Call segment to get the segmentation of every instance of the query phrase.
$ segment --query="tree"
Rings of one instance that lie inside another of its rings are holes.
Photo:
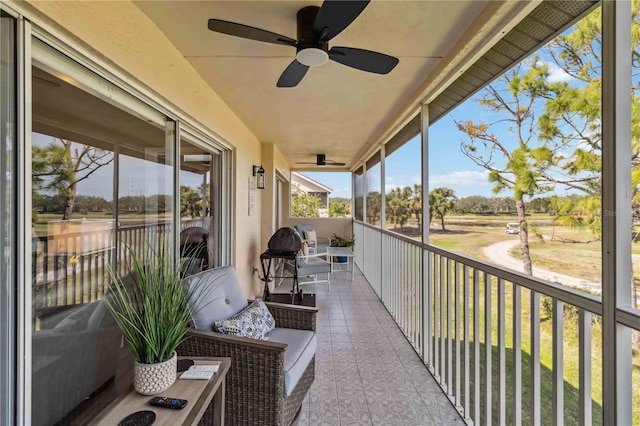
[[[140,195],[141,196],[127,196],[119,198],[118,203],[118,211],[123,212],[128,212],[143,213],[145,206],[145,197]]]
[[[411,198],[410,212],[413,213],[416,218],[419,231],[422,231],[422,184],[414,184],[413,190],[413,194]]]
[[[100,168],[113,161],[113,153],[87,145],[79,144],[65,139],[57,138],[44,147],[33,147],[32,174],[34,192],[40,190],[62,194],[65,198],[62,220],[70,220],[73,213],[78,183],[87,179]]]
[[[181,216],[185,216],[196,217],[200,216],[201,211],[202,207],[202,194],[195,189],[191,187],[185,186],[180,186],[180,210]]]
[[[349,217],[351,214],[351,199],[344,198],[338,197],[331,197],[329,200],[329,207],[328,209],[329,217]]]
[[[531,199],[528,205],[529,209],[535,212],[542,213],[546,213],[551,211],[552,197],[536,197]]]
[[[453,189],[442,187],[432,190],[429,194],[429,209],[430,221],[432,216],[435,216],[439,218],[441,222],[441,227],[442,231],[446,231],[444,218],[446,214],[453,210],[456,197]]]
[[[598,237],[601,233],[601,183],[600,179],[602,150],[601,143],[601,107],[602,81],[601,77],[602,61],[601,53],[602,37],[601,9],[598,8],[581,20],[572,32],[559,36],[549,43],[547,49],[555,64],[559,67],[576,82],[563,95],[549,101],[543,123],[546,137],[574,138],[582,142],[579,148],[575,150],[572,161],[565,170],[569,176],[583,178],[575,188],[585,196],[578,198],[564,198],[564,204],[558,206],[558,218],[561,223],[573,226],[586,226]],[[631,44],[632,68],[631,106],[632,120],[631,134],[632,168],[632,209],[637,217],[640,206],[640,128],[640,41],[640,1],[635,0],[631,2],[632,14],[632,40]]]
[[[385,198],[386,206],[386,213],[387,219],[393,223],[395,229],[399,223],[402,230],[410,218],[412,213],[411,206],[412,208],[412,200],[413,190],[409,187],[403,187],[405,188],[396,187],[386,194]]]
[[[315,195],[304,193],[297,194],[293,194],[291,201],[291,210],[294,217],[306,218],[319,216],[319,210],[323,205],[321,199]]]
[[[367,222],[373,224],[377,223],[380,219],[381,211],[381,193],[378,191],[372,191],[367,194],[366,203],[366,212]]]
[[[555,176],[566,164],[561,153],[576,147],[571,145],[576,140],[557,138],[549,138],[541,142],[538,132],[538,113],[548,99],[556,98],[568,87],[565,82],[552,83],[548,81],[549,74],[548,67],[540,61],[536,56],[532,60],[521,63],[498,79],[497,82],[486,87],[479,104],[498,119],[494,123],[474,122],[470,120],[466,122],[455,121],[457,128],[468,136],[468,141],[461,144],[462,152],[477,164],[489,171],[488,179],[493,185],[492,191],[496,194],[508,189],[513,193],[520,229],[520,245],[525,273],[532,275],[532,267],[529,249],[529,235],[526,217],[525,197],[532,197],[536,194],[551,191],[558,180]],[[495,132],[499,129],[508,132],[508,136],[500,138]]]

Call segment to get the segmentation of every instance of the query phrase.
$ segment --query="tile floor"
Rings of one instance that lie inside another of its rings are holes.
[[[350,273],[333,273],[331,292],[326,291],[326,285],[317,285],[316,293],[318,312],[317,322],[318,344],[316,359],[316,378],[303,404],[301,414],[296,424],[300,426],[317,425],[464,425],[463,421],[421,361],[361,273],[357,270],[355,280],[350,282]]]

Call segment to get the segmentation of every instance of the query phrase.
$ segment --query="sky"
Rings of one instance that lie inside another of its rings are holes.
[[[458,130],[454,122],[472,120],[476,123],[480,121],[490,123],[497,120],[495,115],[486,111],[477,104],[482,95],[482,90],[429,127],[429,189],[444,187],[452,188],[458,198],[476,195],[489,197],[496,196],[506,197],[512,195],[508,190],[494,195],[491,185],[488,181],[488,171],[477,165],[461,151],[461,144],[468,141],[466,134]],[[421,183],[421,139],[419,134],[385,159],[385,193],[397,187],[413,186]],[[351,175],[347,173],[323,172],[304,172],[304,174],[334,189],[330,196],[341,197],[351,197]],[[549,61],[540,60],[549,68],[548,82],[572,81],[566,72]],[[502,140],[513,141],[512,146],[515,146],[515,140],[506,127],[496,129],[495,134]],[[379,190],[379,168],[374,171],[375,176],[373,184],[369,183],[369,190]],[[557,195],[564,195],[561,189]]]

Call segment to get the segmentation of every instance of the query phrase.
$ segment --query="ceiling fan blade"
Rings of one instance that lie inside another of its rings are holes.
[[[331,160],[326,160],[325,164],[331,166],[345,166],[346,164],[347,163],[333,161]]]
[[[361,49],[345,47],[333,47],[329,52],[330,59],[344,65],[364,71],[380,74],[388,74],[399,62],[398,58],[377,52]]]
[[[281,35],[257,28],[237,23],[215,19],[208,19],[208,26],[209,30],[230,35],[253,40],[276,44],[291,46],[295,47],[297,42],[294,39]]]
[[[329,41],[340,33],[354,21],[367,6],[370,0],[358,1],[325,0],[317,14],[314,26],[314,35],[323,41]]]
[[[316,165],[316,162],[296,162],[296,164],[311,165]]]
[[[302,79],[305,75],[309,67],[300,63],[295,59],[294,59],[292,63],[287,67],[280,77],[277,83],[277,87],[295,87]]]

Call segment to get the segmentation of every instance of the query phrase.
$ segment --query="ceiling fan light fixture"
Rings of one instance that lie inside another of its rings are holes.
[[[296,57],[297,61],[304,65],[312,67],[315,66],[319,66],[325,64],[329,60],[329,56],[327,52],[320,48],[310,47],[298,51]]]

